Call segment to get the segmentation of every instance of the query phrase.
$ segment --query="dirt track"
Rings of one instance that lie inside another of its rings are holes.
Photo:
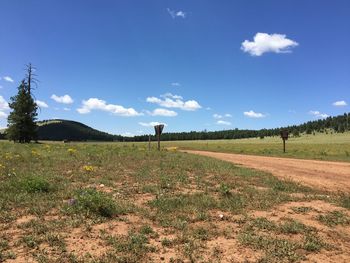
[[[240,164],[247,167],[269,172],[278,177],[290,179],[312,187],[315,187],[319,189],[330,191],[337,191],[350,192],[350,163],[340,162],[335,162],[311,160],[307,160],[287,158],[270,157],[247,155],[224,153],[201,151],[187,150],[183,152],[206,156],[228,161],[236,164]]]

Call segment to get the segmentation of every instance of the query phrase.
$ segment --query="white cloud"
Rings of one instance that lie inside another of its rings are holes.
[[[66,107],[62,109],[65,111],[70,111],[71,109]]]
[[[290,39],[286,38],[286,35],[282,34],[273,34],[261,33],[257,33],[254,37],[254,41],[250,41],[246,40],[242,43],[241,48],[244,52],[248,52],[251,56],[260,56],[266,52],[281,53],[287,53],[291,52],[291,48],[299,45],[298,43]]]
[[[155,116],[160,116],[173,117],[178,115],[177,112],[170,110],[159,108],[156,109],[151,112],[147,112],[150,114],[148,115]]]
[[[125,133],[120,134],[121,136],[126,137],[132,137],[135,135],[133,133],[127,132],[123,132]]]
[[[333,107],[334,106],[338,107],[347,106],[347,105],[346,101],[342,100],[343,101],[337,101],[333,103]]]
[[[2,79],[8,82],[14,83],[13,82],[15,81],[9,76],[4,76]]]
[[[227,113],[226,115],[225,113],[225,117],[230,118],[232,117],[232,115]]]
[[[3,119],[7,118],[7,114],[5,112],[1,111],[0,112],[0,119],[5,118]]]
[[[57,102],[59,103],[66,104],[72,104],[74,101],[70,96],[66,94],[67,95],[59,96],[58,96],[54,94],[51,96],[51,100],[52,99]]]
[[[181,86],[181,84],[177,82],[173,82],[172,84],[171,82],[171,85],[177,87]]]
[[[91,112],[91,110],[99,110],[109,112],[119,116],[123,116],[127,117],[138,116],[143,115],[143,114],[136,111],[135,109],[131,108],[126,108],[122,106],[118,105],[111,104],[107,104],[106,101],[96,98],[90,98],[87,100],[83,100],[82,105],[82,107],[77,109],[78,112],[82,114],[86,114]]]
[[[144,123],[146,122],[139,122],[139,125],[146,127],[153,127],[157,125],[163,124],[164,126],[168,126],[167,125],[166,123],[154,122]]]
[[[48,108],[49,107],[47,103],[43,101],[37,100],[35,101],[38,106],[42,108]]]
[[[317,118],[325,118],[329,117],[329,115],[324,113],[322,113],[318,111],[309,111],[309,115],[310,114],[316,117]]]
[[[219,125],[227,125],[227,126],[231,125],[231,122],[222,120],[218,120],[217,123]]]
[[[266,117],[266,115],[261,113],[254,112],[253,110],[249,110],[251,111],[247,111],[243,113],[246,117],[253,118],[262,118]]]
[[[184,101],[182,97],[178,95],[174,95],[170,93],[166,93],[166,94],[159,96],[164,99],[162,99],[155,97],[148,97],[146,100],[147,102],[157,104],[163,107],[168,108],[178,108],[182,110],[189,111],[194,111],[200,109],[201,107],[197,101],[193,100]]]
[[[223,116],[218,114],[213,114],[213,118],[218,119],[224,118],[223,117]]]
[[[0,110],[8,110],[9,108],[8,102],[0,95]]]
[[[172,10],[169,8],[167,8],[167,10],[170,16],[174,19],[177,17],[186,18],[187,14],[183,11],[179,10],[179,11]]]

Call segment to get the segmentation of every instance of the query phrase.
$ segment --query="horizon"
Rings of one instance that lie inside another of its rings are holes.
[[[34,90],[35,99],[40,107],[38,120],[53,119],[66,119],[80,122],[99,130],[125,136],[135,136],[153,132],[153,124],[166,123],[165,132],[214,131],[237,128],[258,130],[296,125],[309,121],[349,113],[350,87],[350,51],[343,46],[350,41],[349,1],[341,0],[328,4],[324,1],[315,3],[295,1],[279,5],[277,1],[268,1],[253,3],[224,1],[219,4],[207,1],[200,4],[186,1],[152,1],[138,3],[107,1],[100,5],[97,1],[61,1],[57,2],[8,0],[1,2],[0,33],[3,37],[0,46],[0,127],[6,127],[6,118],[9,112],[8,103],[25,74],[23,66],[30,62],[37,68],[38,88]]]

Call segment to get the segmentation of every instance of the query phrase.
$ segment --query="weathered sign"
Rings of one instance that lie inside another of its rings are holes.
[[[281,137],[283,141],[283,150],[284,154],[286,152],[285,141],[288,140],[289,132],[287,130],[283,130],[280,132],[281,136]]]

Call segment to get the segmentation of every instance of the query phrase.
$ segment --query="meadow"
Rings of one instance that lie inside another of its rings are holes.
[[[311,135],[303,134],[299,137],[290,137],[286,142],[286,153],[283,153],[283,143],[280,137],[266,137],[262,139],[258,138],[231,140],[214,140],[192,141],[164,142],[163,146],[168,147],[172,146],[181,148],[182,149],[201,150],[221,152],[258,155],[282,157],[336,161],[343,161],[350,162],[350,132],[343,133],[331,133],[327,134],[323,133],[309,134]]]
[[[278,179],[270,174],[237,166],[226,162],[179,152],[174,149],[157,151],[153,148],[149,152],[145,143],[46,143],[21,145],[0,140],[0,262],[291,262],[332,260],[339,263],[350,259],[349,237],[350,233],[350,193],[327,192],[314,189],[292,182]],[[233,142],[228,146],[222,141],[214,142],[177,142],[176,145],[183,147],[210,147],[230,151],[249,143],[241,142],[237,145]],[[341,149],[335,154],[324,156],[329,158],[340,159]],[[263,150],[265,140],[259,141]],[[248,147],[247,153],[256,153]]]

